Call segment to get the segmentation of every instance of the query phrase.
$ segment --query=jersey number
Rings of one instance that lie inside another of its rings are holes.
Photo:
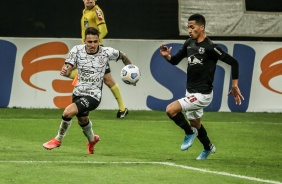
[[[190,102],[192,103],[196,101],[198,99],[193,95],[188,97],[187,97]]]

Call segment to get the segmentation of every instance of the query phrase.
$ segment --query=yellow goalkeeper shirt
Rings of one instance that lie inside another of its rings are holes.
[[[104,14],[100,7],[97,5],[95,5],[92,9],[88,10],[89,9],[85,9],[82,11],[81,26],[81,31],[82,43],[84,43],[85,35],[85,31],[87,27],[93,27],[99,30],[100,33],[99,38],[100,38],[99,43],[100,41],[99,45],[102,45],[102,39],[106,36],[107,32],[106,23],[105,24]]]

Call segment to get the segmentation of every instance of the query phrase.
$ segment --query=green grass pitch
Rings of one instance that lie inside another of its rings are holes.
[[[180,147],[184,137],[184,132],[179,128],[166,116],[165,112],[157,111],[130,111],[128,116],[123,119],[116,119],[116,111],[110,110],[97,110],[89,113],[94,126],[94,132],[100,136],[101,140],[96,146],[95,155],[87,155],[86,139],[77,123],[75,118],[61,146],[53,150],[46,150],[42,147],[43,143],[54,137],[57,133],[63,109],[40,109],[0,108],[0,184],[12,183],[29,184],[45,183],[114,184],[160,184],[207,183],[240,184],[269,183],[282,184],[282,113],[242,113],[220,112],[205,112],[202,121],[208,131],[208,135],[217,148],[217,152],[204,161],[196,161],[195,159],[200,153],[203,148],[197,139],[189,150],[181,152]]]

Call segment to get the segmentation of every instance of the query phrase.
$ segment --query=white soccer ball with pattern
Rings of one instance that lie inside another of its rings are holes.
[[[136,84],[139,80],[141,76],[141,75],[140,71],[138,67],[132,64],[131,64],[124,66],[121,71],[121,78],[124,83],[132,85],[132,84]]]

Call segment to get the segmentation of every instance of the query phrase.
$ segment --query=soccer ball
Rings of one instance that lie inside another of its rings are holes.
[[[132,85],[132,84],[136,84],[139,80],[141,75],[140,71],[138,67],[132,64],[130,64],[125,66],[124,66],[121,71],[121,78],[124,83]]]

